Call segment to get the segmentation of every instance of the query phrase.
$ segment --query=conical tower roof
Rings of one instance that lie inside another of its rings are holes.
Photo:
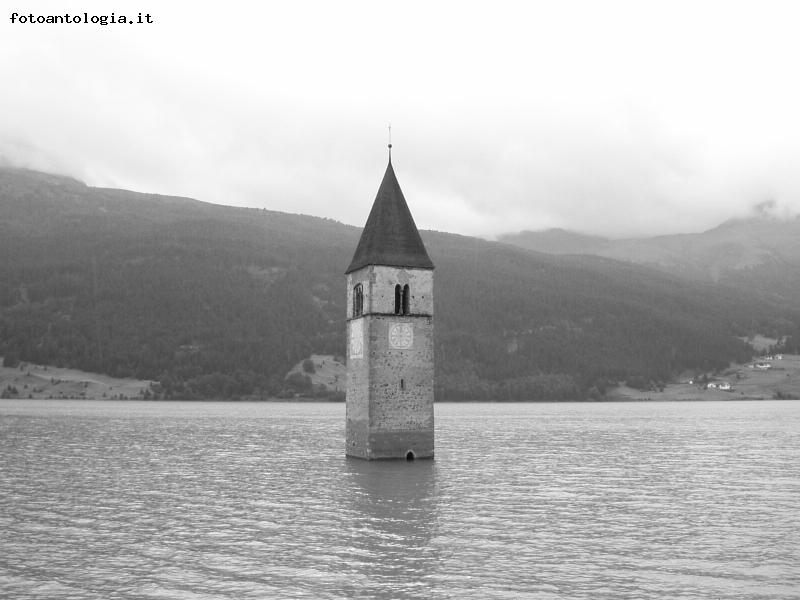
[[[434,266],[428,255],[393,170],[390,156],[387,168],[352,260],[346,271],[348,273],[368,265],[372,265],[432,269]]]

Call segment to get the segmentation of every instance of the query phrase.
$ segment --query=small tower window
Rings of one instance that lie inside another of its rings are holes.
[[[401,379],[400,382],[400,390],[403,391],[407,388],[405,388],[405,383],[404,379]]]
[[[408,284],[401,287],[398,283],[395,287],[395,315],[405,315],[410,314],[410,289]]]
[[[395,287],[395,304],[394,311],[396,315],[402,314],[402,288],[398,283]]]
[[[360,283],[353,287],[353,318],[363,315],[363,287]]]

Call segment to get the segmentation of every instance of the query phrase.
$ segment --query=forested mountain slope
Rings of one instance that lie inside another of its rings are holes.
[[[166,397],[221,397],[281,391],[288,368],[310,353],[344,355],[344,270],[352,255],[361,230],[330,220],[263,210],[219,206],[186,199],[90,187],[71,179],[24,170],[0,169],[0,354],[36,362],[161,381]],[[437,398],[532,399],[579,399],[601,393],[605,384],[632,376],[661,381],[684,369],[706,370],[723,367],[733,360],[745,360],[752,351],[736,337],[758,331],[778,336],[800,322],[794,309],[735,288],[687,280],[639,266],[593,257],[552,256],[468,237],[423,231],[424,240],[436,267]],[[364,198],[365,216],[373,199]]]

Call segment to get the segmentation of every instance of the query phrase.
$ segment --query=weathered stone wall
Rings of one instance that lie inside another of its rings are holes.
[[[346,396],[346,454],[364,458],[368,458],[369,412],[369,365],[370,355],[367,341],[369,333],[369,317],[363,317],[347,321],[347,373]],[[363,350],[360,357],[353,357],[353,329],[358,330],[359,326],[362,330]]]
[[[372,267],[368,266],[353,272],[347,274],[347,291],[346,318],[349,319],[353,318],[353,293],[355,285],[361,283],[363,288],[364,302],[363,307],[364,313],[368,313],[369,299],[368,301],[369,291],[369,278]]]
[[[364,304],[370,307],[369,312],[389,314],[394,313],[395,303],[395,285],[409,285],[411,297],[409,304],[410,313],[414,315],[433,315],[433,271],[421,269],[407,269],[379,266],[373,266],[369,279],[370,287],[369,291],[370,305]]]
[[[433,384],[434,379],[433,360],[433,317],[395,316],[373,316],[370,328],[369,394],[370,432],[371,437],[370,450],[373,458],[397,457],[402,458],[411,450],[417,458],[433,456],[434,401]],[[411,347],[406,349],[391,348],[389,342],[390,326],[396,323],[409,323],[413,329],[413,342]]]
[[[364,309],[367,305],[366,298],[368,288],[367,281],[369,266],[347,275],[347,349],[346,354],[347,372],[346,395],[346,455],[368,458],[369,416],[369,350],[367,342],[369,330],[369,320],[363,316],[353,320],[353,286],[362,281],[364,290]],[[353,332],[361,329],[361,337],[362,350],[359,354],[353,347],[354,339]]]
[[[402,430],[398,431],[386,430],[372,430],[369,436],[369,444],[370,452],[368,457],[370,460],[406,458],[408,451],[412,453],[414,458],[434,458],[434,433],[432,428],[421,430]]]
[[[404,458],[410,450],[416,458],[432,457],[434,452],[434,432],[433,287],[433,274],[431,270],[369,266],[349,274],[347,278],[347,418],[346,451],[348,455],[371,459],[382,458]],[[409,285],[411,294],[410,315],[394,316],[396,284]],[[394,324],[403,324],[410,328],[410,346],[403,348],[391,347],[390,330]],[[364,316],[354,319],[352,313],[353,286],[362,282],[364,297]],[[359,355],[353,332],[360,329],[362,337],[358,335],[364,351]]]
[[[369,343],[371,348],[369,370],[370,386],[370,426],[391,429],[416,429],[429,426],[432,422],[433,344],[433,325],[431,317],[399,317],[376,316],[370,318]],[[407,349],[391,348],[389,342],[389,327],[397,322],[410,324],[413,329],[413,346]]]
[[[353,289],[358,283],[362,283],[364,299],[363,309],[365,314],[370,313],[393,314],[395,303],[395,285],[409,285],[411,297],[409,303],[410,313],[414,315],[433,315],[433,271],[425,269],[404,269],[400,268],[370,265],[347,275],[347,319],[353,318]]]

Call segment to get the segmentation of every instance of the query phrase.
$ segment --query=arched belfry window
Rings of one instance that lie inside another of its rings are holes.
[[[354,286],[353,293],[353,318],[363,315],[363,287],[360,283]]]
[[[396,315],[402,314],[402,288],[398,283],[395,287],[395,306],[394,311]]]
[[[408,284],[402,286],[398,284],[395,287],[395,309],[394,311],[396,315],[405,315],[410,314],[410,289]]]

